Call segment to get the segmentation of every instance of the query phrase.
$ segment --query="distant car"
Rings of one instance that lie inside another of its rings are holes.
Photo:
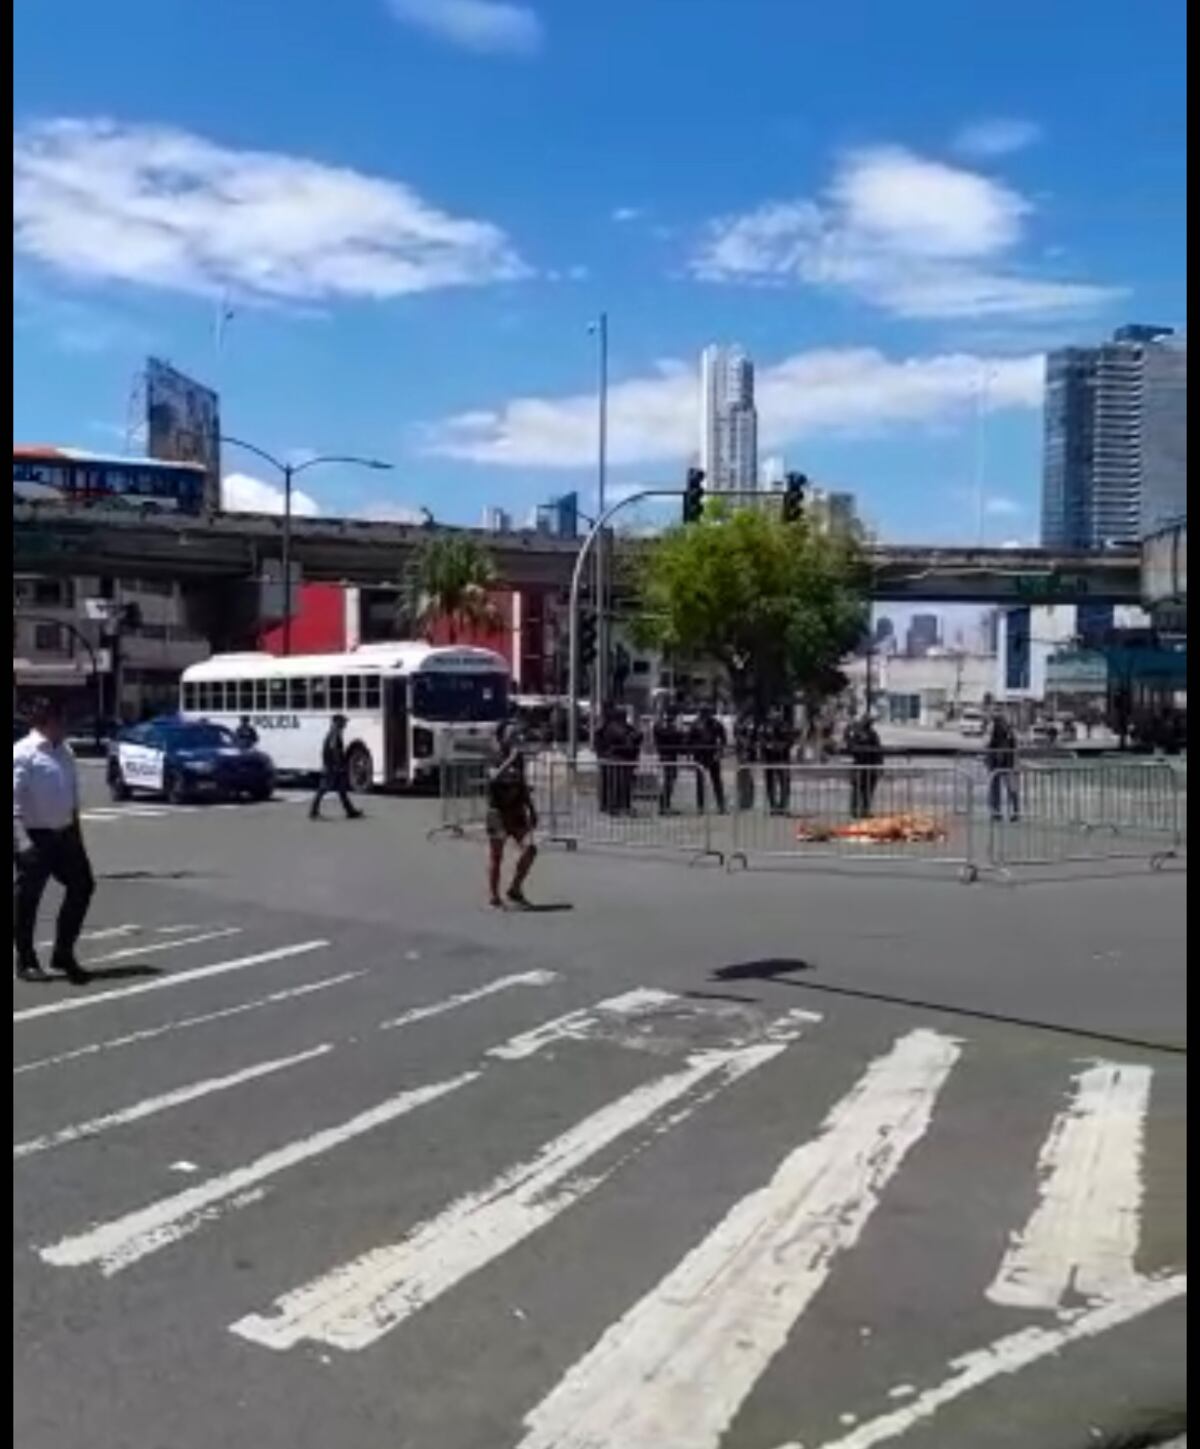
[[[985,735],[987,728],[986,716],[981,711],[964,710],[960,718],[959,731],[963,737],[981,737]]]
[[[202,798],[268,800],[274,791],[274,769],[272,759],[261,750],[241,748],[228,728],[208,722],[168,717],[122,730],[109,747],[107,774],[109,789],[114,800],[125,800],[135,793],[159,795],[176,804]]]

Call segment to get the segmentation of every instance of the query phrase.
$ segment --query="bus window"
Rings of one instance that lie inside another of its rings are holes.
[[[238,682],[238,710],[242,713],[252,713],[254,709],[254,686],[251,680],[243,680]]]
[[[329,698],[328,681],[324,676],[310,680],[311,696],[310,706],[312,710],[322,713],[327,712]]]
[[[345,690],[345,681],[343,677],[337,676],[329,679],[329,708],[334,711],[339,711],[344,709],[346,705]]]
[[[372,675],[366,677],[364,681],[364,705],[367,710],[378,710],[381,706],[381,681],[378,676]]]
[[[200,682],[197,688],[197,697],[196,708],[202,713],[208,712],[211,707],[212,688],[209,682]]]
[[[357,675],[352,675],[347,678],[346,685],[346,707],[351,711],[356,711],[362,709],[362,677]]]
[[[309,707],[309,680],[302,678],[293,678],[288,683],[289,709],[296,711],[306,711]]]
[[[269,708],[269,696],[267,682],[263,679],[254,680],[254,712],[259,713],[266,713]]]
[[[189,682],[184,684],[182,690],[182,706],[185,711],[190,712],[197,710],[197,685]]]
[[[276,678],[268,680],[268,688],[269,710],[274,713],[286,711],[288,704],[288,680],[281,678]]]

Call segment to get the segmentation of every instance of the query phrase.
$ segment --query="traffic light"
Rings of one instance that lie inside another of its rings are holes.
[[[597,620],[594,612],[589,611],[581,613],[579,620],[579,658],[582,666],[586,668],[591,666],[595,660],[597,649]]]
[[[796,472],[786,473],[782,512],[783,520],[788,523],[799,522],[803,517],[805,492],[809,483],[806,475]]]
[[[687,469],[682,516],[684,524],[696,523],[702,518],[704,503],[704,486],[705,474],[703,470],[695,467]]]

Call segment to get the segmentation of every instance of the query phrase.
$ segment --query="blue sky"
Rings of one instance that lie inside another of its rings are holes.
[[[312,470],[313,506],[328,512],[395,514],[426,505],[442,520],[476,522],[485,503],[524,513],[551,492],[593,486],[595,354],[587,323],[603,308],[610,314],[614,481],[675,483],[695,444],[695,354],[708,341],[741,341],[756,357],[764,447],[828,486],[852,489],[885,537],[937,541],[973,538],[980,407],[990,540],[1037,536],[1041,350],[1063,340],[1090,340],[1126,319],[1181,324],[1185,305],[1185,29],[1183,0],[1010,0],[1003,6],[888,0],[618,0],[207,0],[203,5],[146,0],[17,0],[15,27],[15,438],[123,448],[135,376],[149,351],[220,387],[226,428],[279,453],[356,452],[390,459],[390,475]],[[261,468],[228,454],[237,497],[270,500]],[[218,346],[215,319],[224,304],[233,312]]]

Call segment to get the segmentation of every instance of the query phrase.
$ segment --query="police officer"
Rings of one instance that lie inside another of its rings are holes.
[[[624,722],[619,710],[610,704],[605,710],[602,724],[596,735],[595,747],[599,768],[599,806],[602,813],[613,814],[619,809],[621,794],[621,775],[627,767],[621,763],[623,750],[627,747]]]
[[[622,813],[632,812],[635,781],[642,748],[641,732],[627,708],[618,711],[619,736],[616,743],[617,757],[621,766],[617,781],[617,809]]]
[[[755,791],[754,766],[760,758],[760,732],[758,722],[748,708],[740,714],[735,724],[734,735],[734,751],[737,764],[737,789],[738,809],[753,810]]]
[[[234,733],[236,744],[244,751],[252,750],[258,745],[259,739],[258,733],[254,728],[248,715],[242,715],[238,726]]]
[[[721,769],[723,755],[728,743],[728,737],[724,725],[715,715],[711,705],[703,704],[688,732],[687,743],[689,752],[698,767],[697,780],[697,809],[703,811],[706,803],[705,776],[711,781],[718,811],[726,814],[726,806]]]
[[[345,715],[337,714],[333,717],[322,747],[322,777],[310,808],[310,820],[319,818],[322,801],[327,793],[337,793],[348,820],[361,818],[363,813],[354,806],[349,796],[348,752],[345,743],[344,734],[347,721]]]
[[[661,768],[660,813],[667,814],[672,812],[672,801],[678,773],[678,762],[684,750],[684,734],[679,724],[677,711],[674,705],[668,704],[655,722],[653,730],[653,741]]]
[[[786,813],[790,805],[791,777],[789,767],[796,736],[795,729],[785,708],[774,706],[770,712],[763,731],[761,750],[765,766],[765,785],[769,808],[774,813]]]
[[[852,762],[851,795],[851,816],[856,819],[867,819],[872,812],[874,798],[882,772],[883,750],[881,739],[870,716],[864,714],[860,719],[852,723],[846,731],[845,745]]]

